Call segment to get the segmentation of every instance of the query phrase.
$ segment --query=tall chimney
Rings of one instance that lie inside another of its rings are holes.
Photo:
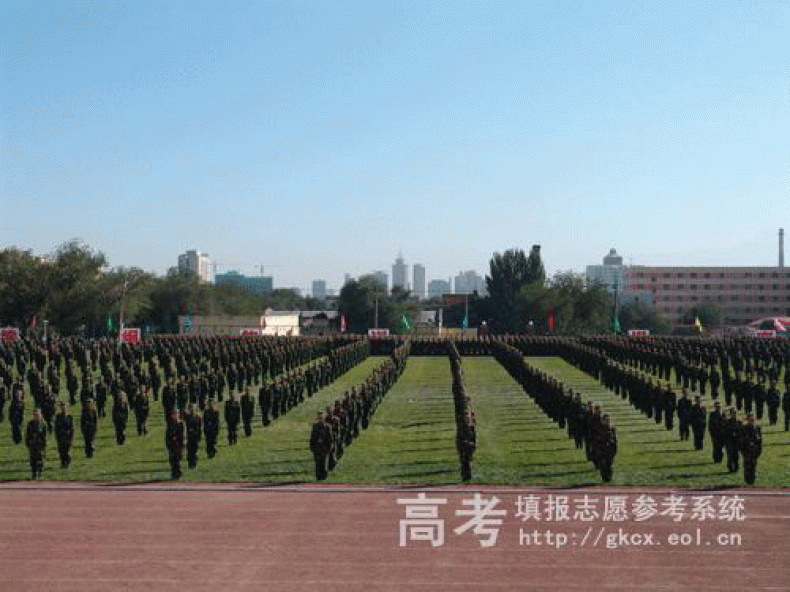
[[[779,230],[779,267],[782,268],[784,267],[784,251],[783,236],[784,232],[781,227]]]

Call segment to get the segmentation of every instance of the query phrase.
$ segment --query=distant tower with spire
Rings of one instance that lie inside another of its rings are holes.
[[[408,267],[404,262],[402,252],[399,252],[398,258],[397,258],[395,263],[392,267],[392,279],[393,277],[392,288],[399,287],[404,290],[408,290]]]

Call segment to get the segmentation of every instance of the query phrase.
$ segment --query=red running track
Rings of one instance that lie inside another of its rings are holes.
[[[764,591],[790,590],[790,495],[779,491],[676,491],[683,515],[676,521],[668,513],[672,508],[669,490],[593,489],[571,490],[479,488],[461,489],[379,489],[323,487],[261,488],[246,486],[104,486],[13,483],[0,485],[0,591],[66,592],[145,591],[374,591],[597,591]],[[486,514],[478,517],[500,523],[467,524],[476,492],[483,491],[480,500],[504,515]],[[569,520],[557,520],[548,510],[562,504],[566,495]],[[429,505],[412,502],[408,519],[404,498],[414,499],[424,491]],[[421,538],[438,536],[440,523],[445,533],[442,545]],[[653,499],[655,516],[644,514]]]

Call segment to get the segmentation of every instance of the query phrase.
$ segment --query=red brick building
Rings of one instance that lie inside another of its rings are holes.
[[[685,311],[702,302],[710,302],[719,306],[723,313],[722,323],[727,326],[742,326],[761,317],[772,316],[790,316],[790,268],[780,267],[667,267],[631,266],[624,269],[624,281],[627,291],[647,291],[652,293],[659,316],[674,326],[680,325],[682,316]]]

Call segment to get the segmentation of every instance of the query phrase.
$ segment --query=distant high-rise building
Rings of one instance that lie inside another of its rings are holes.
[[[598,282],[604,285],[610,292],[614,292],[616,286],[623,287],[624,281],[624,272],[623,259],[613,247],[603,259],[603,265],[590,265],[586,267],[586,277],[588,282]]]
[[[462,272],[454,278],[455,290],[455,294],[472,294],[476,292],[480,296],[486,295],[486,285],[484,279],[473,270],[468,271]]]
[[[312,297],[316,299],[323,300],[327,297],[326,280],[312,280]]]
[[[346,273],[344,275],[344,280],[343,284],[344,286],[348,284],[352,281],[354,281],[354,279],[350,274]]]
[[[451,283],[449,279],[447,281],[443,280],[433,280],[429,282],[428,287],[428,298],[432,299],[437,298],[441,298],[443,295],[451,292]]]
[[[418,263],[413,264],[413,277],[412,290],[415,296],[419,299],[424,299],[426,295],[425,271],[425,267]]]
[[[393,279],[392,288],[399,287],[404,290],[408,290],[407,274],[408,276],[408,267],[404,262],[402,255],[400,253],[394,265],[392,267],[392,277]]]
[[[178,269],[181,274],[191,277],[198,277],[201,282],[212,282],[211,263],[208,254],[198,252],[194,250],[190,250],[185,253],[178,256]]]
[[[263,294],[273,292],[273,277],[256,276],[248,277],[236,271],[230,271],[222,274],[216,274],[215,279],[215,285],[220,286],[227,285],[231,285],[256,294]]]

